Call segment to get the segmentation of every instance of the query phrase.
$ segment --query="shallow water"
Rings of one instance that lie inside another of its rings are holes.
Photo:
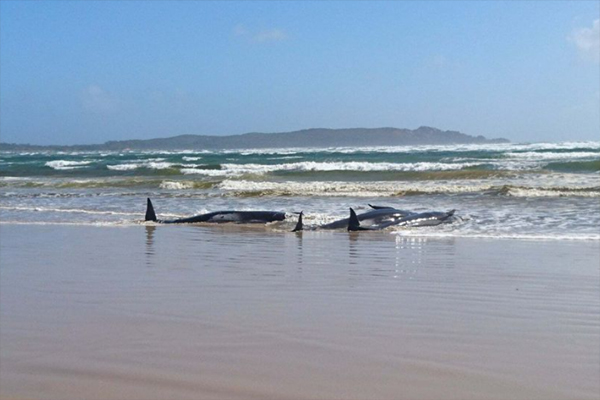
[[[0,369],[0,394],[4,397],[56,399],[314,398],[531,399],[597,398],[600,393],[600,297],[600,244],[596,241],[538,241],[408,237],[384,233],[308,232],[294,234],[258,226],[85,226],[4,224],[0,226]]]

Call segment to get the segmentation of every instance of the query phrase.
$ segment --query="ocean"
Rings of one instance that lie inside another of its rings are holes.
[[[101,225],[127,226],[143,223],[146,196],[152,199],[159,218],[173,218],[220,210],[269,210],[290,212],[290,218],[283,223],[276,223],[266,227],[275,231],[292,229],[296,220],[295,212],[305,211],[305,225],[314,226],[348,216],[350,206],[359,212],[369,209],[367,204],[388,205],[415,211],[444,211],[456,208],[459,221],[441,226],[413,228],[400,227],[390,228],[388,233],[403,236],[452,237],[481,237],[556,240],[600,240],[600,142],[564,142],[555,143],[379,147],[306,149],[250,149],[211,151],[34,152],[0,152],[0,219],[3,223]]]
[[[256,399],[354,399],[377,398],[432,399],[597,399],[600,392],[600,297],[600,142],[578,143],[403,147],[205,151],[0,153],[0,359],[0,397],[4,399]],[[456,222],[430,227],[392,227],[378,232],[314,231],[290,233],[301,210],[309,227],[349,216],[349,207],[365,212],[369,203],[419,211],[456,209]],[[159,218],[172,218],[219,210],[272,210],[290,213],[287,220],[265,225],[210,224],[164,225],[143,221],[147,197],[151,198]]]

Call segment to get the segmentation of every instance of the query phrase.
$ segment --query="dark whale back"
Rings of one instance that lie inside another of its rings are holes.
[[[372,220],[369,225],[378,223],[389,218],[394,219],[400,219],[412,214],[412,212],[405,210],[401,210],[389,207],[379,207],[357,216],[359,221],[368,221]],[[319,226],[319,229],[340,229],[347,228],[349,223],[349,218],[345,218],[330,223]]]
[[[147,208],[145,217],[145,221],[152,221],[169,224],[190,223],[198,223],[202,222],[217,223],[225,223],[229,222],[242,223],[265,223],[284,220],[286,216],[284,212],[266,211],[219,211],[183,218],[168,220],[158,220],[151,201],[148,197],[147,204]]]
[[[281,221],[285,219],[285,213],[281,212],[265,211],[216,211],[191,217],[172,220],[162,222],[169,223],[198,223],[202,222],[215,223],[226,223],[230,222],[241,223],[264,223],[277,221]]]

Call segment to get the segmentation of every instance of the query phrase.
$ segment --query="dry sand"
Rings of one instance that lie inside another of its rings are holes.
[[[133,227],[2,225],[0,231],[0,398],[4,399],[211,399],[215,398],[342,399],[594,399],[600,398],[600,243],[596,241],[545,241],[405,238],[378,232],[306,232],[299,234],[272,232],[263,228],[171,226]]]

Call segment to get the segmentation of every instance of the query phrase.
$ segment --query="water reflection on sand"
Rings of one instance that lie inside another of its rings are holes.
[[[600,355],[598,243],[535,242],[404,237],[384,232],[291,232],[257,226],[140,226],[123,228],[3,225],[0,244],[1,396],[53,399],[321,398],[597,398]]]
[[[284,274],[289,267],[280,268],[282,264],[296,264],[300,271],[303,265],[314,267],[335,264],[337,274],[344,272],[350,276],[373,276],[398,278],[416,274],[419,267],[424,265],[428,268],[453,268],[455,260],[455,238],[404,237],[388,233],[372,232],[366,233],[337,231],[333,232],[314,231],[283,234],[278,231],[273,232],[263,227],[231,226],[217,226],[211,227],[190,225],[180,229],[183,241],[176,246],[178,254],[173,254],[174,248],[165,247],[164,251],[174,258],[184,261],[185,256],[205,265],[212,265],[230,272],[264,274],[270,276]],[[161,260],[154,247],[156,225],[145,226],[147,265],[157,265]],[[227,234],[226,240],[215,240],[214,234]],[[335,240],[335,247],[331,247],[331,240]],[[171,227],[160,227],[167,230]],[[269,268],[261,272],[257,270]]]

